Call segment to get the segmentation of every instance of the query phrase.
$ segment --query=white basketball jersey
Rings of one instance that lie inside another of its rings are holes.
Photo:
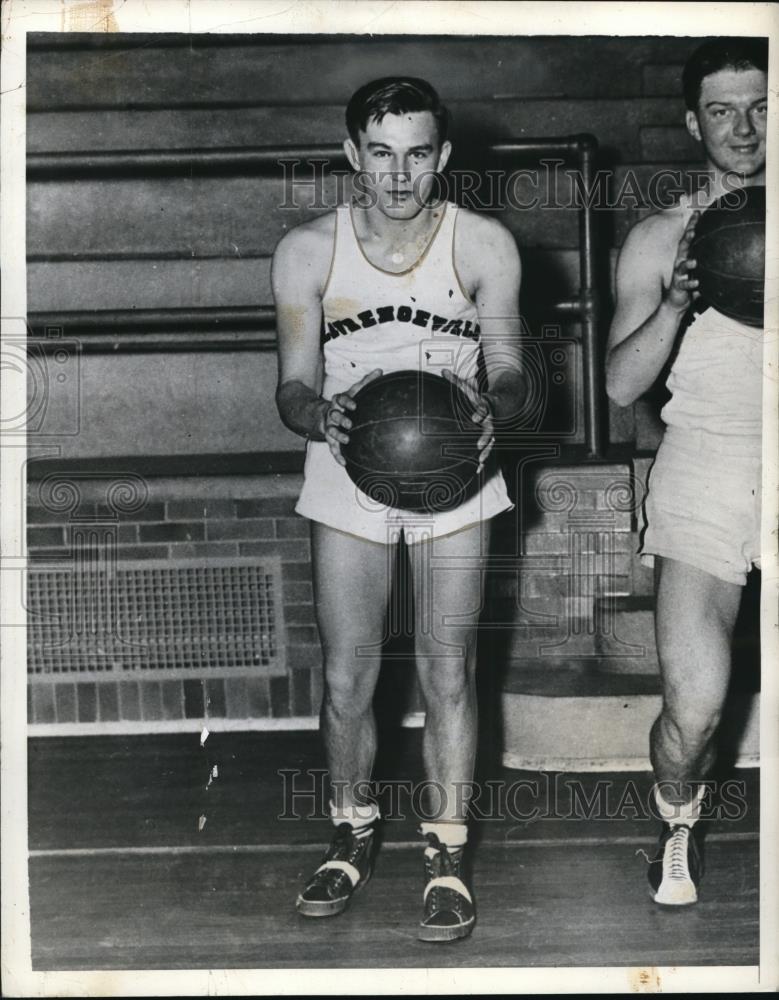
[[[477,309],[460,284],[454,265],[454,230],[458,209],[453,203],[445,203],[438,227],[420,258],[403,273],[386,272],[369,261],[356,237],[349,204],[337,207],[334,249],[331,271],[323,297],[325,382],[322,391],[325,398],[348,388],[372,370],[380,369],[385,373],[408,369],[423,370],[438,374],[446,367],[464,378],[475,377],[480,339]]]
[[[683,334],[679,350],[666,383],[672,396],[660,414],[666,425],[681,428],[703,430],[725,436],[745,436],[759,441],[762,428],[762,375],[764,330],[743,324],[709,307],[697,317]]]
[[[686,429],[702,430],[721,435],[759,438],[762,430],[762,366],[764,331],[744,324],[723,314],[712,307],[708,307],[694,318],[682,335],[680,346],[666,383],[672,397],[661,412],[661,417],[668,426]],[[694,210],[704,210],[715,199],[704,191],[695,196],[684,196],[679,200],[684,212],[685,224]]]

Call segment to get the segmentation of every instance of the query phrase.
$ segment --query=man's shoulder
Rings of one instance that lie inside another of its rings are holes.
[[[336,217],[336,211],[330,211],[316,217],[300,223],[286,233],[277,244],[275,252],[278,256],[293,253],[304,253],[308,255],[321,253],[327,255],[328,260],[331,253],[335,231]]]
[[[519,256],[515,237],[503,223],[493,217],[464,208],[459,208],[456,229],[456,240],[458,255],[466,254],[476,260],[486,261],[496,254],[502,258]]]
[[[509,241],[514,242],[514,237],[508,228],[497,219],[487,214],[476,212],[470,209],[458,207],[457,230],[475,240],[487,242],[502,241]]]
[[[675,249],[683,233],[689,217],[689,209],[680,202],[671,207],[655,211],[639,221],[632,227],[625,242],[634,248],[640,248],[646,251],[656,250],[664,253]]]

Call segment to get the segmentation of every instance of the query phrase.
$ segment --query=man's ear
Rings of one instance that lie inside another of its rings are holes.
[[[449,141],[445,141],[442,145],[439,155],[436,171],[441,172],[445,167],[451,154],[452,146]]]
[[[686,126],[689,133],[695,140],[702,141],[702,138],[698,118],[696,112],[689,110],[686,113]]]
[[[350,165],[356,171],[361,170],[360,166],[358,150],[353,141],[349,138],[343,142],[343,148]]]

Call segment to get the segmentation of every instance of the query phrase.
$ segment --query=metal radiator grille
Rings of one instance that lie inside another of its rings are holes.
[[[28,671],[33,681],[72,676],[111,680],[130,675],[179,676],[225,676],[258,672],[274,674],[284,673],[280,559],[268,558],[261,560],[236,558],[227,560],[189,560],[173,564],[168,560],[127,561],[80,569],[73,566],[31,566],[28,571]]]

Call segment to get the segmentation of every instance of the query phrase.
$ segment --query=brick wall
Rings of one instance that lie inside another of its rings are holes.
[[[30,722],[82,722],[128,720],[166,720],[190,718],[279,718],[317,715],[321,696],[321,653],[315,624],[308,523],[294,513],[296,477],[288,477],[281,492],[278,483],[254,480],[230,491],[230,481],[148,480],[148,503],[132,513],[113,512],[111,524],[118,560],[168,559],[172,562],[203,557],[279,556],[282,568],[282,594],[286,672],[283,676],[268,676],[259,671],[254,676],[183,680],[68,681],[30,685]],[[106,480],[79,480],[79,502],[66,512],[51,510],[39,482],[30,483],[26,532],[29,558],[32,563],[73,563],[73,534],[90,528],[90,514],[105,531],[106,504],[98,497],[106,494]]]
[[[322,659],[315,618],[308,523],[293,512],[300,476],[147,480],[147,502],[132,513],[112,512],[105,501],[112,480],[83,478],[78,481],[77,497],[67,511],[51,510],[50,493],[36,480],[29,484],[26,535],[31,564],[74,565],[74,537],[94,524],[106,529],[106,510],[118,560],[168,560],[172,563],[205,557],[274,556],[280,557],[285,652],[283,673],[258,672],[246,676],[197,679],[122,678],[86,679],[71,678],[29,685],[29,721],[36,723],[191,720],[196,719],[276,719],[317,716],[322,698]],[[598,656],[613,633],[613,618],[603,614],[603,600],[628,594],[648,593],[652,583],[635,559],[638,507],[644,491],[629,462],[583,467],[540,461],[518,464],[519,473],[510,486],[517,507],[495,519],[479,650],[487,670],[543,662],[549,666]],[[394,684],[404,688],[405,711],[419,711],[423,708],[408,659],[399,654],[384,669],[394,671]],[[402,633],[406,623],[397,621],[394,629]]]
[[[508,671],[545,664],[549,667],[591,660],[594,670],[603,656],[628,659],[640,654],[624,646],[630,637],[619,635],[615,627],[619,599],[651,593],[651,576],[638,560],[640,510],[645,490],[641,472],[630,461],[588,465],[568,465],[559,462],[521,465],[512,491],[518,502],[515,510],[495,520],[493,568],[489,578],[485,625],[493,640],[493,651]]]

